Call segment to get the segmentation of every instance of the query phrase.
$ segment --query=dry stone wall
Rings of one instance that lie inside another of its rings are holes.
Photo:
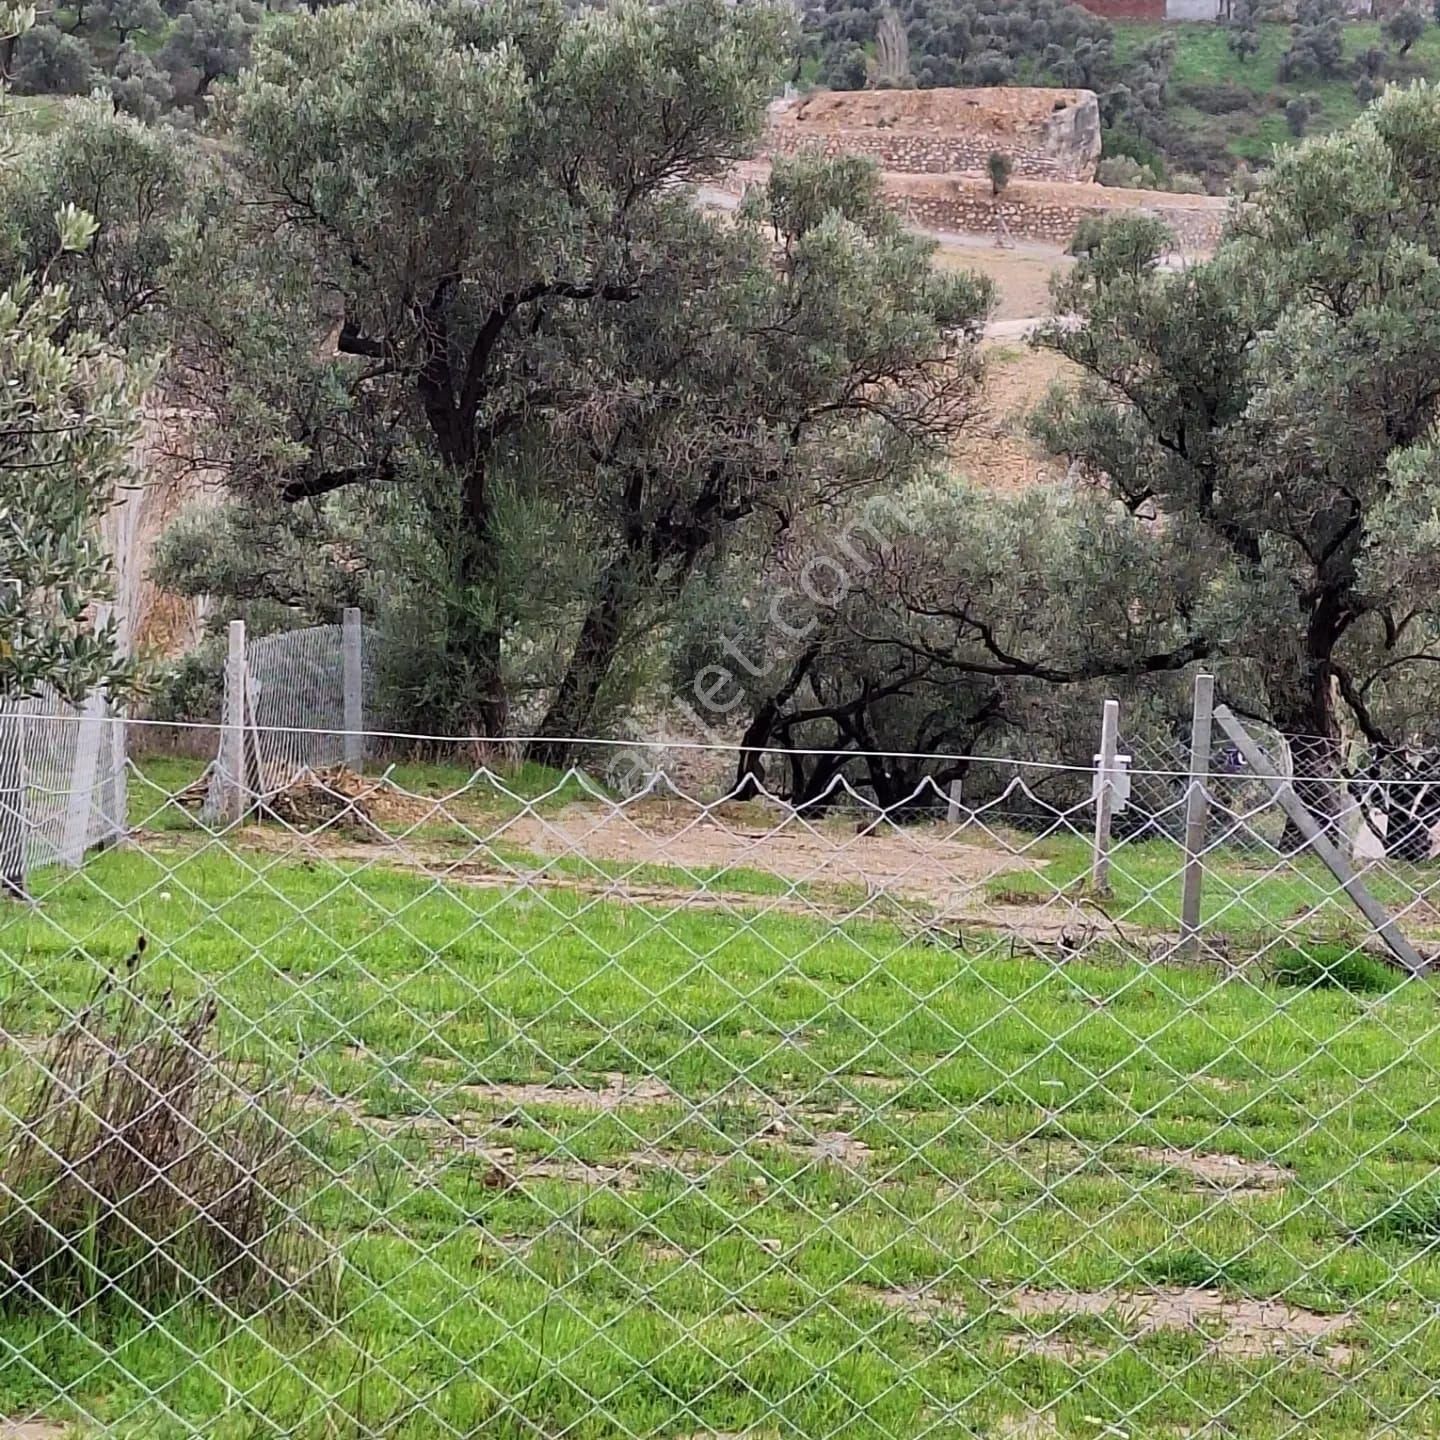
[[[1087,185],[1013,180],[997,203],[988,182],[974,177],[917,177],[886,175],[885,191],[892,204],[917,226],[928,229],[984,234],[996,232],[996,208],[1012,238],[1066,244],[1083,218],[1136,211],[1153,214],[1169,226],[1183,251],[1210,251],[1218,241],[1229,207],[1225,198]]]
[[[1093,180],[1101,149],[1099,101],[1091,91],[1030,88],[983,88],[844,92],[822,92],[772,106],[764,149],[771,155],[813,151],[871,157],[886,171],[902,174],[985,173],[990,153],[998,150],[1010,155],[1016,176],[1073,181]]]

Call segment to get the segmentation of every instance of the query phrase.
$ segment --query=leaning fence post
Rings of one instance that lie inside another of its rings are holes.
[[[1208,780],[1210,765],[1214,678],[1206,673],[1195,676],[1186,809],[1185,858],[1182,880],[1181,913],[1181,937],[1177,952],[1183,958],[1193,958],[1198,953],[1204,854],[1208,815]]]
[[[229,623],[220,765],[223,793],[222,815],[228,823],[238,823],[243,817],[246,806],[246,637],[244,620],[234,620]]]
[[[1262,778],[1276,800],[1308,843],[1311,850],[1326,866],[1402,968],[1416,976],[1428,973],[1430,963],[1418,954],[1390,915],[1368,890],[1360,877],[1327,837],[1323,828],[1297,794],[1292,783],[1278,772],[1269,758],[1226,707],[1215,709],[1216,720],[1254,773]]]
[[[1116,757],[1118,746],[1119,701],[1107,699],[1104,703],[1100,750],[1097,757],[1095,834],[1091,879],[1091,891],[1099,896],[1108,893],[1109,883],[1111,826],[1114,804],[1114,785],[1117,766]]]
[[[355,607],[347,607],[343,614],[342,651],[343,689],[344,762],[350,770],[359,773],[363,767],[364,753],[363,672],[361,611]]]

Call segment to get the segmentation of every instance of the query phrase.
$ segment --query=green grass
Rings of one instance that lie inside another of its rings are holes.
[[[1282,82],[1277,74],[1280,58],[1290,41],[1290,27],[1284,23],[1260,26],[1261,49],[1244,63],[1229,52],[1224,26],[1207,24],[1161,24],[1121,21],[1115,23],[1117,60],[1128,61],[1143,44],[1163,29],[1176,37],[1177,51],[1170,84],[1173,95],[1190,82],[1227,82],[1251,91],[1255,99],[1253,111],[1212,117],[1184,104],[1177,98],[1171,113],[1179,129],[1218,140],[1235,158],[1267,163],[1276,146],[1294,143],[1282,114],[1287,100],[1301,94],[1318,100],[1318,109],[1309,123],[1308,134],[1321,133],[1350,123],[1360,111],[1351,75],[1326,81],[1317,77]],[[1431,24],[1403,62],[1395,78],[1440,76],[1440,27]],[[1346,58],[1351,61],[1366,48],[1386,45],[1377,22],[1356,22],[1345,26]]]
[[[144,932],[151,941],[140,983],[157,995],[218,995],[222,1047],[243,1060],[295,1067],[341,1103],[306,1109],[305,1142],[337,1181],[315,1194],[314,1219],[335,1255],[322,1288],[242,1323],[190,1302],[151,1325],[116,1300],[65,1323],[12,1297],[0,1310],[0,1414],[94,1414],[121,1436],[417,1436],[674,1436],[730,1432],[859,1440],[998,1433],[1027,1411],[1053,1405],[1061,1434],[1093,1437],[1099,1420],[1139,1437],[1192,1434],[1214,1413],[1248,1440],[1296,1433],[1365,1437],[1392,1416],[1396,1434],[1429,1434],[1440,1422],[1428,1377],[1440,1371],[1440,1261],[1424,1224],[1376,1225],[1424,1180],[1440,1147],[1434,990],[1412,981],[1385,995],[1135,964],[1101,946],[1083,963],[1049,965],[972,934],[965,952],[921,944],[895,924],[645,908],[558,889],[532,894],[207,848],[175,835],[38,878],[36,906],[0,908],[0,1018],[13,1034],[49,1032]],[[1025,1320],[1004,1302],[1022,1284],[1083,1292],[1184,1285],[1352,1315],[1349,1363],[1298,1354],[1228,1355],[1195,1331],[1139,1331],[1127,1313]],[[1293,1177],[1282,1187],[1226,1199],[1153,1154],[1158,1146],[1275,1161]],[[482,1081],[601,1086],[609,1073],[657,1077],[669,1090],[616,1110],[512,1100]],[[796,1142],[808,1132],[843,1133],[869,1148],[845,1164]],[[1075,1361],[1026,1337],[1055,1328],[1101,1358]],[[495,1186],[492,1146],[533,1175]],[[920,1290],[932,1301],[918,1316],[894,1301]]]
[[[1351,942],[1365,933],[1366,925],[1323,864],[1312,855],[1284,856],[1265,848],[1249,853],[1218,849],[1206,856],[1202,886],[1201,927],[1251,944],[1279,963],[1282,937],[1316,950],[1318,969],[1339,965]],[[1109,895],[1102,902],[1106,916],[1148,930],[1173,933],[1179,926],[1184,855],[1182,847],[1167,839],[1117,843],[1112,852]],[[994,901],[1043,903],[1061,891],[1077,901],[1088,894],[1092,859],[1090,840],[1074,833],[1046,837],[1027,852],[1045,861],[1033,872],[1008,872],[988,880],[985,891]],[[1375,897],[1401,915],[1406,930],[1432,934],[1440,924],[1432,902],[1440,877],[1434,867],[1390,861],[1363,879]]]

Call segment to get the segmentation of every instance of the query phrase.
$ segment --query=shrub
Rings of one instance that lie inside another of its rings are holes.
[[[1385,80],[1373,78],[1367,74],[1362,74],[1356,80],[1353,88],[1356,100],[1362,106],[1367,105],[1379,97],[1385,91]]]
[[[1013,161],[1009,155],[999,151],[992,151],[987,160],[987,169],[992,187],[992,196],[999,197],[1007,187],[1013,170]]]
[[[1282,56],[1278,70],[1278,78],[1285,81],[1314,74],[1330,79],[1339,74],[1344,63],[1343,7],[1339,0],[1300,0],[1289,46]]]
[[[147,122],[154,122],[173,100],[173,89],[167,74],[156,66],[149,55],[127,42],[118,52],[110,82],[111,96],[116,108]]]
[[[1119,155],[1102,159],[1099,163],[1096,174],[1097,183],[1106,186],[1145,189],[1158,189],[1160,184],[1159,177],[1150,166],[1141,164],[1128,156]]]
[[[1067,250],[1069,254],[1078,256],[1088,254],[1098,246],[1103,236],[1106,221],[1099,216],[1092,215],[1085,217],[1080,221],[1072,235]]]
[[[1393,12],[1382,23],[1382,31],[1388,40],[1397,46],[1400,56],[1405,56],[1424,32],[1426,25],[1426,18],[1420,10],[1407,5]]]
[[[1183,172],[1173,172],[1166,184],[1165,188],[1173,193],[1186,194],[1206,194],[1206,187],[1201,178],[1195,175]]]
[[[1229,81],[1191,81],[1176,87],[1175,94],[1180,101],[1210,115],[1222,115],[1253,110],[1256,106],[1256,96],[1253,90]]]
[[[6,1298],[24,1302],[36,1296],[69,1313],[99,1298],[122,1298],[150,1310],[196,1292],[236,1305],[262,1304],[290,1286],[308,1247],[307,1231],[297,1211],[308,1168],[282,1105],[250,1089],[244,1069],[210,1051],[218,1008],[211,998],[177,1012],[172,996],[143,998],[136,985],[143,938],[121,972],[108,975],[84,1010],[29,1061],[0,1151],[0,1285]]]
[[[13,88],[19,94],[46,94],[77,95],[87,93],[93,81],[94,71],[89,50],[77,37],[65,33],[52,25],[33,25],[16,43],[14,57]]]
[[[1304,137],[1312,111],[1311,101],[1306,96],[1294,96],[1287,101],[1284,108],[1284,116],[1290,133],[1297,138]]]

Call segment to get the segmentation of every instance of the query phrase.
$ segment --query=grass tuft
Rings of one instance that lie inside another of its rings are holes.
[[[307,1241],[298,1206],[308,1168],[283,1109],[244,1085],[241,1067],[210,1052],[217,1002],[206,998],[178,1014],[170,992],[152,1001],[136,985],[144,937],[122,969],[109,973],[79,1015],[29,1058],[4,1106],[10,1121],[0,1142],[0,1303],[29,1305],[38,1297],[69,1314],[93,1302],[121,1297],[147,1308],[197,1292],[237,1305],[261,1305],[289,1285]]]
[[[1257,1266],[1242,1256],[1218,1259],[1193,1248],[1160,1251],[1143,1259],[1138,1268],[1139,1274],[1150,1284],[1209,1289],[1225,1289],[1242,1293],[1255,1284],[1257,1277]]]
[[[1285,946],[1276,952],[1272,961],[1272,973],[1277,984],[1299,988],[1340,988],[1359,994],[1386,994],[1397,988],[1406,978],[1392,966],[1366,953],[1335,946],[1313,946],[1303,950],[1294,946]]]
[[[1396,1240],[1410,1244],[1427,1244],[1440,1240],[1440,1189],[1434,1186],[1407,1193],[1358,1229],[1355,1235],[1362,1240],[1376,1239]]]

